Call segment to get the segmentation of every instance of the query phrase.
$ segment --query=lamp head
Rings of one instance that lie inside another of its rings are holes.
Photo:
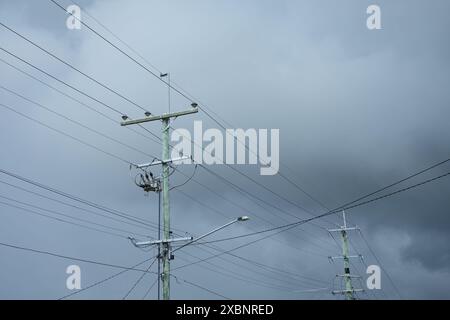
[[[128,116],[124,115],[122,115],[122,118],[125,122],[128,118]]]
[[[239,221],[245,221],[249,220],[249,217],[247,216],[242,216],[236,219]]]

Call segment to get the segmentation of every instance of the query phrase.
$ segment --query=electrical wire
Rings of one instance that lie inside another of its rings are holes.
[[[127,269],[125,269],[121,271],[110,276],[85,287],[78,290],[74,292],[59,298],[58,299],[58,300],[62,300],[92,288],[104,283],[117,277],[129,271],[131,271]],[[129,268],[135,268],[144,263],[151,260],[152,259],[147,259]]]
[[[70,95],[64,92],[42,80],[25,71],[1,58],[0,57],[0,62],[4,63],[18,72],[23,74],[32,79],[36,81],[71,100],[84,107],[94,112],[112,122],[120,126],[120,122],[93,107]],[[126,125],[126,129],[135,133],[153,142],[160,144],[160,141],[155,139],[153,136],[148,136]]]
[[[125,300],[129,295],[135,288],[140,282],[150,269],[156,261],[158,257],[155,257],[146,270],[147,271],[142,273],[142,274],[132,286],[122,299],[123,300]]]
[[[6,170],[0,168],[0,173],[1,173],[16,179],[34,186],[64,197],[83,204],[113,215],[118,216],[154,229],[157,230],[158,227],[156,223],[150,221],[145,219],[139,218],[133,215],[117,210],[109,208],[103,205],[98,204],[88,200],[86,200],[57,189],[32,180],[21,176],[10,171]],[[175,227],[174,230],[178,230]]]
[[[14,108],[10,106],[0,103],[0,106],[29,120],[47,128],[51,130],[69,138],[82,144],[102,153],[118,160],[128,165],[136,166],[135,165],[127,160],[110,152],[104,150],[90,143],[84,141],[74,136],[64,132],[49,125],[48,125],[41,121],[31,117],[23,113],[18,111]]]
[[[15,34],[21,38],[52,57],[67,66],[99,85],[104,88],[130,103],[131,104],[146,112],[149,109],[146,109],[117,91],[112,89],[108,86],[97,80],[74,66],[43,47],[35,42],[26,37],[15,30],[9,27],[0,21],[0,25],[11,32]]]
[[[180,188],[190,182],[194,177],[197,170],[197,165],[195,165],[194,170],[192,174],[187,180],[180,184],[172,187],[169,190],[169,191],[175,189]]]
[[[131,271],[145,272],[151,274],[156,274],[155,272],[147,271],[144,269],[139,269],[135,267],[128,267],[120,265],[102,262],[94,260],[75,257],[63,255],[55,253],[48,251],[41,250],[15,245],[8,243],[0,242],[0,246],[6,247],[19,250],[31,252],[38,254],[41,254],[50,256],[63,259],[77,261],[96,265]],[[148,259],[139,264],[141,264],[151,259]]]

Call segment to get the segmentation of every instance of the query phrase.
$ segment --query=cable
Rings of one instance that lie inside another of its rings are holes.
[[[219,265],[209,262],[205,263],[212,266],[212,268],[203,265],[199,265],[201,268],[217,274],[225,276],[225,277],[235,279],[245,283],[251,284],[260,287],[273,289],[284,292],[289,291],[293,291],[293,288],[280,285],[275,285],[271,283],[245,275],[246,276],[239,276],[240,273],[233,272]],[[180,257],[181,260],[191,262],[187,260]],[[292,282],[288,283],[292,286],[293,284]],[[191,256],[195,258],[199,258],[192,255]]]
[[[4,174],[16,179],[32,185],[56,194],[70,199],[74,201],[82,203],[86,205],[94,208],[129,220],[149,227],[157,230],[157,225],[152,222],[123,212],[118,210],[112,209],[102,205],[81,198],[59,190],[55,188],[50,187],[35,181],[31,180],[9,171],[0,168],[0,173]]]
[[[260,241],[264,240],[277,234],[296,227],[296,226],[307,223],[312,220],[318,219],[324,216],[336,213],[338,211],[331,211],[315,217],[307,219],[294,223],[269,229],[263,230],[256,232],[228,238],[227,240],[241,238],[250,236],[258,234],[266,233],[272,231],[278,230],[277,232],[271,235],[265,236],[223,252],[209,257],[195,262],[190,264],[181,266],[174,269],[174,270],[186,267],[212,259],[217,257],[228,252],[232,252]],[[403,192],[442,178],[450,175],[450,171],[448,173],[441,175],[402,189],[379,197],[374,199],[369,200],[349,207],[344,208],[344,210],[348,210],[360,206],[389,197],[396,194]]]
[[[254,260],[249,259],[230,252],[224,252],[224,250],[216,247],[210,246],[205,246],[219,252],[240,260],[241,260],[252,267],[244,266],[233,261],[229,261],[220,256],[217,257],[224,261],[225,261],[238,267],[245,270],[252,270],[252,273],[256,273],[268,277],[264,274],[255,270],[255,267],[260,269],[271,274],[284,276],[289,278],[288,283],[292,283],[292,281],[306,281],[314,283],[327,283],[319,279],[309,277],[283,269],[278,268],[261,263]],[[272,279],[280,281],[281,278],[271,277]],[[210,253],[210,251],[204,251]]]
[[[54,220],[76,226],[94,231],[99,232],[117,237],[124,239],[126,239],[126,237],[122,235],[116,233],[103,230],[92,227],[87,226],[69,221],[51,216],[35,211],[11,204],[4,202],[0,201],[0,204],[8,206],[14,208],[19,209],[26,212],[45,217]]]
[[[177,190],[177,192],[194,202],[195,202],[211,211],[216,213],[228,219],[232,218],[221,211],[202,202],[191,196],[185,192],[181,190]],[[285,243],[278,239],[273,240],[286,245],[286,244],[290,247],[296,250],[305,252],[313,255],[322,256],[322,255],[306,249],[307,248],[301,248],[294,246],[290,243]],[[318,245],[311,240],[305,237],[303,239],[300,234],[293,234],[298,238],[305,242],[307,242],[319,249],[322,250],[328,254],[327,249]],[[262,220],[267,222],[271,225],[276,227],[276,225],[265,219],[259,218]],[[216,241],[211,241],[205,242],[201,242],[198,244],[203,244],[212,243],[216,242]],[[306,232],[305,228],[300,230]],[[196,246],[196,243],[192,244]],[[218,241],[217,242],[221,242],[222,241]],[[254,228],[249,228],[252,229]]]
[[[106,278],[96,282],[86,287],[80,289],[74,292],[59,298],[58,299],[58,300],[62,300],[77,294],[79,294],[79,293],[97,286],[119,276],[120,275],[129,271],[128,269],[125,269]],[[135,266],[129,267],[131,268],[135,268],[144,263],[152,259],[146,259],[146,260],[134,265]]]
[[[0,180],[0,183],[31,194],[62,204],[66,206],[80,210],[88,213],[106,218],[118,222],[127,224],[133,226],[145,229],[146,230],[151,230],[151,229],[142,225],[140,225],[126,221],[120,220],[110,216],[95,212],[91,210],[85,209],[81,207],[74,205],[70,204],[66,202],[55,199],[27,189],[8,183],[4,181]],[[140,234],[136,233],[134,233],[138,235]]]
[[[168,84],[168,83],[164,81],[161,77],[152,71],[144,65],[135,59],[130,55],[114,44],[109,40],[98,32],[83,21],[74,16],[71,12],[67,12],[67,10],[56,1],[52,0],[49,0],[53,3],[63,11],[78,21],[84,26],[92,32],[102,39],[121,53],[130,59],[135,63],[152,75],[157,79],[163,83]],[[180,91],[175,88],[171,88],[182,95],[188,100],[190,100],[187,96],[183,95]]]
[[[83,95],[96,102],[113,111],[122,116],[123,116],[123,112],[119,111],[119,110],[88,94],[81,90],[54,76],[40,68],[25,60],[21,58],[15,54],[1,47],[0,46],[0,50],[1,50],[20,61],[26,64],[36,70],[37,70],[51,78],[61,83],[75,91]],[[144,127],[140,125],[138,126],[140,127],[149,133],[156,138],[160,140],[160,137],[156,136],[155,134]]]
[[[58,212],[27,203],[27,202],[20,201],[9,197],[4,196],[0,194],[0,198],[4,199],[23,205],[36,209],[61,216],[62,216],[75,220],[94,225],[98,226],[112,230],[122,232],[128,235],[131,234],[139,235],[139,234],[126,230],[119,228],[112,227],[102,224],[76,217],[74,217],[70,215]],[[5,204],[4,202],[0,202],[1,203]],[[121,236],[122,238],[125,236]]]
[[[78,89],[73,86],[62,80],[61,80],[40,68],[25,60],[21,58],[15,54],[7,50],[2,47],[0,47],[0,51],[1,50],[20,61],[31,67],[36,70],[37,70],[51,78],[61,83],[75,91],[93,100],[107,108],[111,110],[120,115],[124,114],[117,109],[91,96]]]
[[[155,285],[158,281],[159,277],[157,277],[157,278],[152,284],[146,292],[142,299],[143,300],[145,300],[148,295],[149,294],[151,290]]]
[[[70,12],[66,12],[68,11],[56,1],[50,0],[53,3],[67,14],[71,16],[78,21],[92,32],[98,36],[109,44],[124,55],[162,82],[170,86],[171,85],[167,83],[160,77],[155,73],[142,64],[120,48],[114,44],[98,32],[87,24],[76,17]],[[237,169],[233,167],[228,165],[233,170],[246,177],[250,180],[274,195],[296,207],[297,207],[313,215],[313,214],[309,212],[303,207],[297,204],[282,196],[258,182],[244,173]],[[176,88],[172,87],[172,89],[184,97],[188,100],[192,100],[188,96]],[[220,123],[211,116],[209,114],[207,111],[203,110],[211,119],[215,121],[220,125]]]
[[[5,64],[19,72],[36,81],[71,100],[92,111],[96,113],[118,125],[120,125],[120,122],[116,120],[87,104],[81,101],[51,85],[47,83],[25,71],[0,58],[0,61]],[[160,141],[156,140],[152,137],[145,135],[138,131],[128,126],[127,125],[126,129],[131,131],[153,142],[160,144]]]
[[[133,285],[122,299],[123,300],[125,300],[134,289],[140,282],[153,265],[156,261],[158,258],[159,257],[155,257],[149,266],[146,270],[147,271],[142,273],[142,274]]]
[[[34,249],[11,244],[2,242],[0,242],[0,246],[2,246],[14,249],[26,251],[35,253],[40,254],[47,255],[59,258],[76,261],[103,266],[130,271],[130,270],[135,271],[144,272],[152,274],[155,274],[155,272],[147,271],[144,269],[138,269],[134,267],[128,267],[115,264],[106,263],[93,260],[74,257],[58,254],[52,252]],[[142,262],[141,264],[151,259],[149,259]]]
[[[403,297],[398,288],[395,284],[391,277],[387,271],[382,265],[381,261],[380,260],[375,253],[369,244],[362,232],[360,230],[360,235],[363,240],[371,253],[376,260],[380,267],[386,275],[389,281],[400,299],[403,299]]]
[[[129,165],[135,166],[136,165],[132,163],[127,160],[126,160],[121,157],[111,153],[82,140],[53,127],[50,126],[38,120],[16,110],[14,108],[1,103],[0,102],[0,106],[13,112],[29,120],[47,128],[51,130],[67,137],[80,143],[93,149],[109,156],[116,159]]]
[[[18,56],[12,55],[15,56],[17,58],[27,63],[26,61],[24,61],[24,60],[17,57]],[[42,70],[38,68],[38,70],[42,71]],[[52,76],[47,73],[46,74],[50,76]],[[92,98],[92,97],[88,95],[88,97]],[[95,99],[95,98],[94,99],[95,101],[99,102],[96,100]],[[30,66],[31,64],[28,63]],[[55,78],[54,76],[53,78]],[[82,91],[81,93],[83,93]],[[293,214],[292,216],[294,216]],[[4,49],[4,51],[5,51],[5,50]],[[8,53],[9,53],[9,52],[8,51]],[[10,54],[11,54],[11,53],[10,52]],[[33,67],[34,67],[34,66],[33,65]],[[36,67],[35,66],[35,68],[36,68]],[[58,79],[57,78],[57,80],[58,80]],[[63,81],[63,83],[64,83],[64,82]],[[72,86],[72,88],[73,88],[73,87]],[[234,168],[233,167],[233,169],[234,169]],[[248,176],[247,175],[247,177],[248,177]],[[251,178],[250,177],[250,179],[251,179]],[[289,214],[289,213],[288,212],[288,214]]]
[[[47,111],[58,116],[59,117],[64,119],[79,126],[92,132],[102,137],[119,144],[128,148],[134,151],[150,157],[154,157],[152,155],[142,151],[130,145],[103,133],[97,130],[91,128],[58,112],[57,112],[46,106],[22,95],[12,90],[0,85],[0,88],[7,92],[8,92]]]
[[[135,102],[126,97],[97,80],[91,76],[80,70],[64,60],[60,58],[53,53],[44,48],[23,35],[11,28],[5,25],[4,23],[0,22],[0,25],[21,38],[34,46],[62,63],[67,66],[81,74],[92,81],[99,85],[118,96],[137,107],[145,112],[149,109],[144,108]]]
[[[398,194],[434,181],[445,177],[450,175],[450,172],[443,174],[438,176],[399,190],[386,194],[382,196],[349,206],[344,205],[336,209],[327,212],[313,218],[306,219],[293,223],[280,226],[273,228],[263,230],[256,232],[243,235],[216,240],[213,242],[218,242],[236,239],[250,236],[285,228],[294,227],[298,225],[306,223],[312,220],[318,219],[341,211],[342,210],[347,210],[355,208],[361,206]],[[202,242],[205,243],[212,243],[210,242]],[[354,203],[354,201],[348,203]]]
[[[195,175],[197,169],[197,165],[195,165],[194,170],[192,174],[186,181],[179,185],[171,187],[169,190],[169,191],[174,189],[179,188],[185,185],[192,180]]]
[[[198,288],[205,291],[220,297],[225,299],[228,300],[232,300],[232,299],[227,297],[212,290],[208,289],[204,287],[194,283],[187,280],[181,279],[178,277],[172,274],[170,276],[175,278],[177,281],[179,280],[185,283]]]

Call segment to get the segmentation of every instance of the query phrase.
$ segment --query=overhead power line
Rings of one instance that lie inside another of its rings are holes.
[[[0,198],[26,206],[53,214],[65,217],[71,219],[83,222],[89,224],[98,226],[109,229],[114,231],[118,231],[129,235],[130,234],[134,234],[139,235],[139,233],[137,233],[119,228],[108,226],[104,224],[98,223],[70,215],[57,211],[48,209],[38,206],[22,201],[8,197],[5,196],[0,194]],[[144,236],[146,235],[141,235]]]
[[[21,38],[34,46],[52,57],[67,66],[99,85],[104,88],[130,103],[135,106],[144,111],[150,111],[143,107],[138,104],[117,91],[112,89],[108,86],[82,71],[74,66],[43,47],[35,42],[26,37],[15,30],[0,22],[0,25],[11,32],[15,34]]]
[[[35,186],[53,193],[83,204],[96,209],[106,212],[115,216],[118,216],[123,218],[146,226],[157,230],[157,224],[142,218],[137,217],[121,211],[109,208],[105,206],[79,197],[49,186],[43,184],[24,177],[10,171],[0,168],[0,173],[4,174],[11,177],[29,184]]]
[[[120,123],[119,121],[111,117],[91,106],[72,96],[55,87],[40,79],[27,72],[20,68],[10,63],[5,60],[0,58],[0,61],[5,64],[17,71],[38,82],[56,92],[60,94],[82,106],[89,110],[94,112],[108,120],[116,124]],[[129,130],[147,139],[156,143],[161,143],[157,140],[152,136],[148,136],[132,128],[126,128]]]
[[[78,142],[86,146],[118,160],[128,165],[134,166],[134,164],[127,160],[108,151],[106,151],[88,142],[82,140],[61,130],[55,128],[25,114],[16,110],[16,108],[0,103],[0,106],[29,120],[47,128],[51,130]]]
[[[306,219],[293,223],[287,224],[280,226],[272,228],[261,230],[257,232],[249,233],[237,236],[207,242],[203,242],[203,244],[215,242],[219,242],[237,239],[247,237],[279,230],[279,232],[283,232],[299,225],[307,223],[313,220],[319,219],[325,216],[329,215],[334,214],[342,210],[348,210],[390,197],[397,194],[410,190],[429,183],[443,178],[449,176],[450,172],[446,173],[438,176],[404,188],[372,199],[352,205],[330,211],[322,214],[318,216]],[[274,234],[256,240],[230,250],[234,251],[240,248],[256,242],[264,240],[274,235]]]
[[[199,285],[190,281],[183,279],[179,278],[179,277],[172,274],[171,273],[171,277],[174,277],[177,282],[180,281],[200,289],[204,291],[208,292],[214,295],[218,296],[227,300],[232,300],[232,299],[225,296],[212,290]]]
[[[56,221],[65,223],[76,226],[93,231],[111,235],[117,237],[124,239],[126,237],[120,234],[104,230],[99,229],[97,228],[84,225],[78,223],[55,217],[42,213],[32,210],[15,205],[1,201],[0,200],[0,204],[26,212],[36,215],[42,216]]]
[[[135,288],[140,282],[146,274],[146,272],[143,272],[142,274],[132,286],[126,294],[122,299],[123,300],[125,300],[129,295]],[[146,271],[150,270],[150,269],[157,260],[159,258],[155,257],[146,270]]]
[[[109,267],[119,269],[130,271],[134,271],[145,272],[151,274],[156,274],[156,272],[146,271],[145,269],[141,269],[133,267],[129,267],[116,264],[108,263],[103,262],[94,260],[81,258],[70,256],[59,254],[53,252],[35,249],[32,248],[15,245],[8,243],[0,242],[0,246],[6,247],[18,250],[26,251],[31,252],[38,254],[46,255],[58,258],[82,262],[96,265]],[[144,260],[141,264],[145,262]]]
[[[148,68],[143,64],[134,58],[129,54],[113,43],[93,28],[83,21],[74,16],[71,12],[67,12],[67,10],[60,4],[57,1],[49,0],[67,14],[71,16],[92,32],[110,45],[128,58],[157,79],[163,83],[170,86],[170,88],[188,100],[192,102],[189,96],[162,79],[160,76]],[[251,181],[284,201],[285,201],[296,207],[313,215],[312,213],[305,208],[281,195],[275,192],[269,188],[255,180],[239,170],[231,166],[228,166],[233,170],[244,176]],[[223,125],[210,115],[206,110],[202,109],[208,117],[209,117],[219,125],[223,128]]]
[[[67,298],[85,291],[100,285],[117,277],[129,271],[128,269],[125,269],[108,277],[92,284],[82,288],[69,294],[59,298],[58,300],[62,300]],[[129,268],[135,268],[151,260],[151,258],[150,258],[136,264]]]

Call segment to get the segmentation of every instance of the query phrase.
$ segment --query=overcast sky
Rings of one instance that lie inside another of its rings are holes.
[[[172,80],[235,128],[280,129],[280,171],[329,208],[336,207],[449,157],[450,80],[449,1],[412,1],[325,0],[315,1],[118,1],[79,1],[84,9],[147,59],[143,61],[83,12],[80,19],[157,73],[170,71]],[[150,134],[136,126],[137,134],[88,109],[86,105],[120,122],[120,115],[0,51],[0,58],[84,103],[77,103],[0,61],[0,85],[132,147],[125,147],[28,102],[0,88],[0,103],[106,152],[101,152],[0,106],[0,168],[82,198],[157,223],[158,200],[156,194],[147,195],[133,184],[134,170],[113,155],[134,163],[148,162],[161,154],[161,145],[144,137]],[[364,255],[364,263],[354,259],[350,271],[363,277],[354,287],[365,286],[365,266],[382,262],[382,291],[363,293],[359,298],[399,298],[389,276],[403,298],[450,299],[450,197],[450,178],[445,178],[416,189],[347,211],[349,224],[359,226],[367,244],[358,232],[350,233],[351,253]],[[234,299],[336,299],[330,292],[341,288],[334,275],[344,273],[341,261],[329,262],[328,256],[340,254],[340,248],[325,230],[343,222],[337,215],[298,227],[232,252],[237,255],[290,273],[282,274],[228,255],[172,271],[180,280],[172,279],[172,299],[214,299],[219,297],[185,282],[181,278]],[[0,173],[0,242],[59,254],[129,267],[154,256],[156,251],[142,251],[132,246],[125,236],[158,238],[154,230],[118,222],[32,194],[24,189],[105,215],[109,215]],[[248,223],[236,224],[210,238],[215,239],[257,231],[321,214],[325,209],[278,176],[259,176],[259,166],[235,166],[241,171],[291,202],[283,200],[221,164],[208,168],[267,202],[253,201],[203,169],[196,170],[194,180],[171,192],[171,220],[175,233],[199,235],[244,214],[252,217]],[[0,21],[156,115],[168,110],[167,87],[83,26],[80,30],[68,30],[64,12],[50,1],[0,1]],[[121,271],[115,268],[80,262],[0,246],[0,299],[55,299],[71,293],[66,287],[66,267],[73,264],[81,266],[83,288]],[[134,119],[143,116],[143,111],[54,59],[0,25],[1,47]],[[142,273],[131,271],[72,297],[122,299]],[[119,237],[57,221],[6,205],[22,207],[57,218],[56,214],[13,202],[16,200],[102,225],[88,226],[122,235]],[[173,269],[217,253],[214,249],[194,245],[176,253]],[[202,112],[173,121],[172,127],[192,130],[194,120],[202,120],[205,128],[220,128]],[[372,4],[380,5],[382,30],[368,30],[366,8]],[[141,299],[157,277],[153,274],[146,276],[127,298]],[[194,171],[193,166],[183,165],[171,177],[171,185],[183,183]],[[397,187],[404,187],[450,171],[449,163]],[[192,102],[173,92],[171,98],[172,110],[184,110]],[[215,244],[224,251],[255,240],[258,236]],[[161,125],[154,121],[144,127],[159,135]],[[154,287],[146,298],[157,298]],[[64,8],[72,3],[67,0],[59,1]],[[126,231],[105,229],[104,225]],[[306,208],[309,213],[292,204]]]

